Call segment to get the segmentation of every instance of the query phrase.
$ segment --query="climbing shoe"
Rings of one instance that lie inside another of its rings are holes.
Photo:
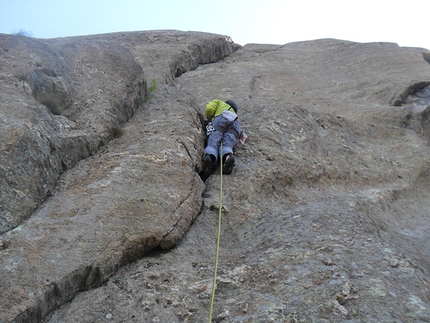
[[[211,175],[212,171],[212,159],[210,155],[209,154],[205,154],[202,159],[203,161],[203,173],[207,175],[207,176]]]
[[[228,175],[232,173],[234,165],[235,165],[235,157],[232,155],[234,154],[227,154],[224,159],[223,164],[223,174]]]

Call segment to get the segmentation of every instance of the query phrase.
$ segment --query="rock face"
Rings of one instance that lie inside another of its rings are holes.
[[[0,35],[0,184],[0,250],[0,322],[204,322],[208,320],[215,256],[220,186],[218,171],[203,183],[199,176],[205,137],[202,125],[205,104],[212,99],[233,99],[239,105],[239,120],[249,136],[246,144],[235,149],[237,164],[232,176],[223,176],[223,213],[219,270],[213,318],[218,322],[426,322],[430,316],[429,264],[430,156],[430,52],[424,49],[402,48],[390,43],[361,44],[329,39],[287,44],[283,46],[251,44],[240,47],[224,36],[190,32],[162,31],[125,33],[47,40]]]
[[[160,85],[170,81],[173,77],[204,63],[214,62],[231,53],[236,46],[225,37],[172,32],[144,33],[116,34],[99,37],[58,39],[44,42],[30,38],[2,35],[1,42],[2,112],[1,145],[2,185],[0,228],[2,233],[14,228],[31,214],[53,191],[59,175],[74,166],[81,160],[96,153],[100,147],[112,139],[118,126],[128,120],[147,97],[145,79],[142,67],[155,66],[158,72],[148,67],[149,80],[155,79]],[[139,52],[134,56],[129,47]],[[134,48],[134,41],[139,43]]]

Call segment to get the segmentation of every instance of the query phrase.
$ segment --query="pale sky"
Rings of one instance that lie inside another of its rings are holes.
[[[173,29],[177,30],[207,32],[231,36],[234,42],[243,45],[248,43],[277,44],[324,38],[332,38],[360,42],[393,42],[402,46],[430,48],[430,0],[361,0],[357,1],[345,0],[183,0],[0,0],[0,33],[14,33],[24,30],[35,38],[48,38],[131,31]]]

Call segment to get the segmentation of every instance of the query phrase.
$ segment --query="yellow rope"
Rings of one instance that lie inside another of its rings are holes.
[[[222,157],[220,159],[220,188],[219,207],[218,228],[217,244],[216,249],[216,253],[215,266],[213,284],[212,291],[212,295],[210,309],[209,321],[207,322],[211,323],[212,321],[212,317],[214,301],[216,288],[216,283],[218,267],[219,250],[221,233],[222,211],[222,198],[223,194],[222,189],[222,175],[223,171],[222,162]],[[220,146],[220,156],[222,156],[222,144]]]

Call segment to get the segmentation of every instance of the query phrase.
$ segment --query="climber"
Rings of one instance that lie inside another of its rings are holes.
[[[233,155],[233,148],[240,137],[243,139],[246,136],[242,130],[238,120],[237,112],[238,108],[237,104],[232,99],[225,102],[218,100],[213,100],[206,105],[205,111],[207,119],[206,133],[208,137],[208,141],[202,158],[203,162],[203,177],[206,178],[212,174],[212,169],[218,163],[220,158],[219,153],[220,144],[222,143],[222,151],[221,155],[223,174],[231,174],[235,163],[235,158]]]

